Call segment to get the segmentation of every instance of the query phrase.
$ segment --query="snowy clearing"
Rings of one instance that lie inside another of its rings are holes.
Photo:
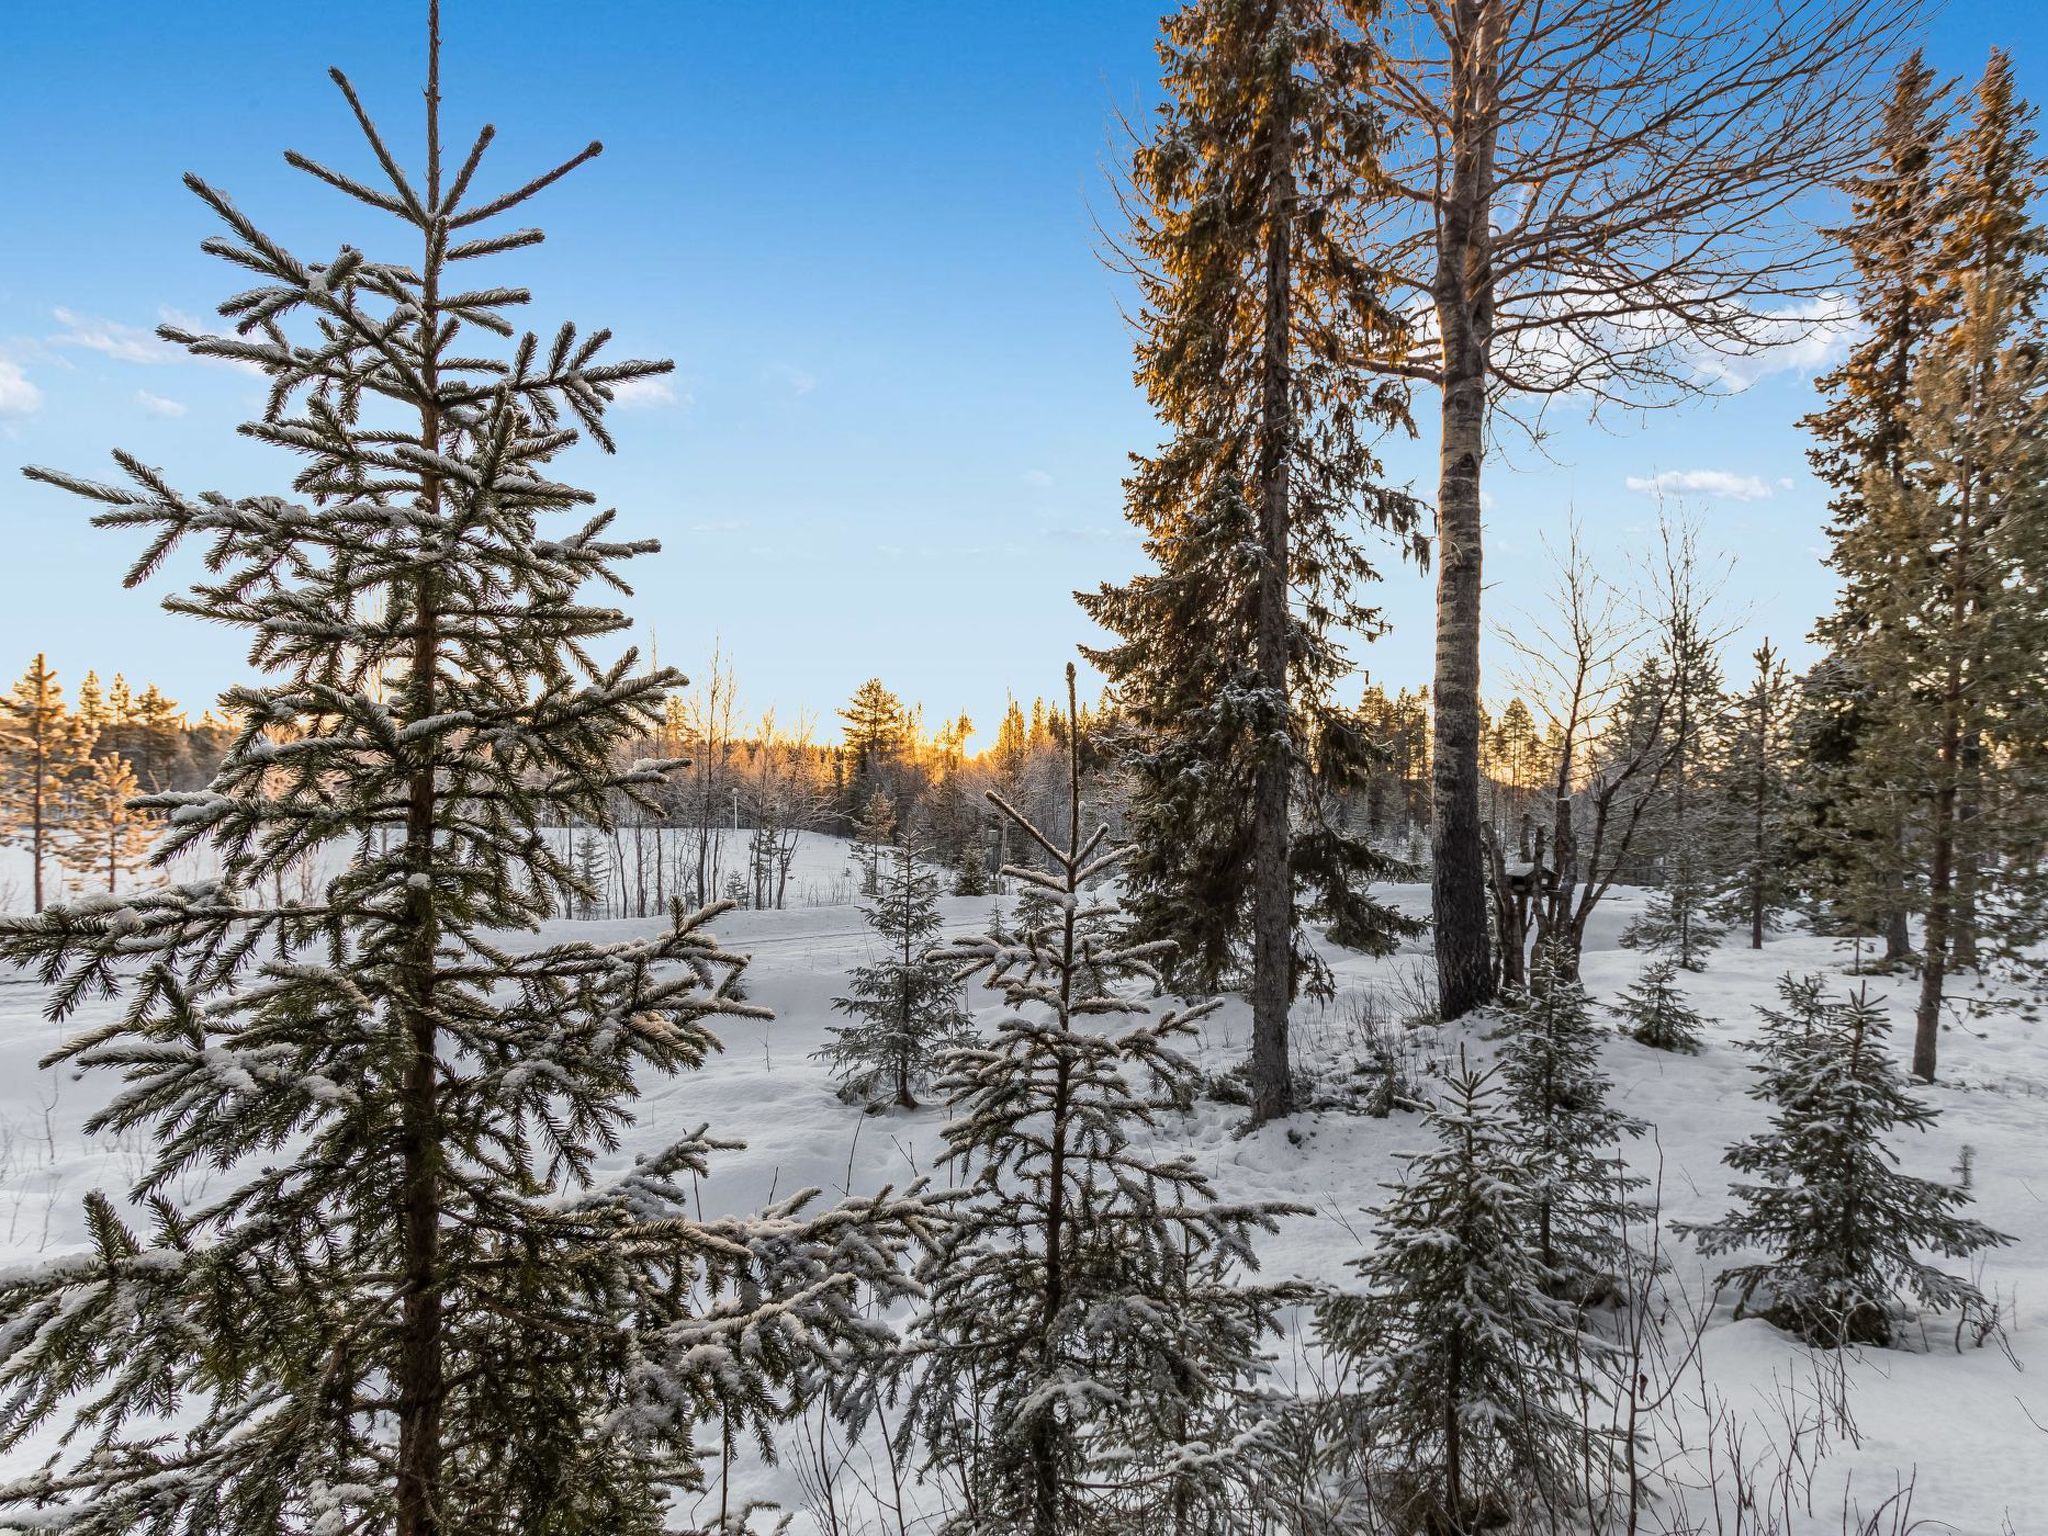
[[[1943,1319],[1929,1320],[1924,1347],[1852,1353],[1845,1366],[1854,1436],[1831,1435],[1797,1531],[1841,1531],[1845,1509],[1872,1509],[1909,1479],[1919,1528],[1985,1536],[2048,1530],[2048,1392],[2036,1382],[2048,1279],[2048,1040],[2040,1023],[2003,1015],[1947,1031],[1937,1130],[1898,1147],[1908,1171],[1947,1180],[1969,1146],[1976,1215],[2018,1240],[1983,1257],[1979,1283],[2003,1308],[2009,1346],[1955,1350]],[[864,1193],[933,1173],[942,1109],[866,1114],[840,1101],[818,1051],[849,968],[867,958],[870,937],[852,904],[728,913],[716,927],[726,945],[752,954],[749,995],[776,1012],[773,1023],[725,1022],[724,1051],[700,1075],[644,1084],[631,1139],[607,1173],[702,1123],[748,1145],[719,1158],[701,1192],[705,1212],[745,1212],[800,1187]],[[1660,1182],[1666,1221],[1707,1219],[1727,1209],[1723,1147],[1760,1125],[1764,1111],[1744,1096],[1752,1074],[1735,1042],[1755,1037],[1755,1005],[1770,1002],[1781,974],[1827,971],[1846,979],[1852,957],[1831,942],[1798,931],[1776,937],[1761,953],[1724,945],[1703,975],[1684,977],[1686,994],[1712,1022],[1703,1054],[1675,1057],[1615,1036],[1604,1049],[1617,1107],[1650,1122],[1655,1131],[1628,1149],[1632,1164]],[[57,1255],[82,1243],[81,1195],[96,1187],[119,1191],[142,1170],[144,1148],[87,1137],[80,1127],[115,1084],[37,1070],[37,1060],[66,1036],[107,1019],[113,1005],[90,1004],[61,1029],[42,1017],[43,990],[26,976],[0,977],[0,1260],[10,1263]],[[1395,1151],[1418,1145],[1418,1116],[1311,1112],[1241,1137],[1242,1109],[1207,1101],[1168,1129],[1213,1175],[1224,1198],[1293,1200],[1319,1214],[1290,1221],[1261,1250],[1265,1273],[1342,1286]],[[1707,1382],[1751,1426],[1754,1445],[1781,1438],[1785,1406],[1824,1388],[1826,1365],[1760,1319],[1733,1320],[1725,1304],[1713,1316],[1702,1349]],[[1365,992],[1397,993],[1425,951],[1418,945],[1384,961],[1328,952],[1341,992],[1332,1007],[1304,1002],[1295,1013],[1299,1057],[1310,1068],[1340,1066],[1348,1048],[1345,1020]],[[1585,981],[1597,1001],[1612,1001],[1645,963],[1615,940],[1641,899],[1621,891],[1602,908],[1585,955]],[[796,1458],[775,1467],[736,1465],[734,1493],[774,1498],[796,1514],[795,1531],[815,1530]],[[1250,1019],[1235,998],[1206,1021],[1199,1051],[1205,1070],[1224,1071],[1242,1060]],[[550,936],[603,940],[651,931],[654,919],[550,924]],[[1704,1296],[1708,1268],[1683,1241],[1668,1236],[1673,1285]],[[1439,1054],[1491,1055],[1483,1029],[1445,1029],[1420,1043]],[[985,926],[989,899],[949,897],[942,904],[949,934]],[[844,844],[820,837],[806,859],[807,877],[825,885],[843,862]],[[1909,1033],[1910,1001],[1900,980],[1875,977],[1895,1019],[1894,1050]],[[1426,911],[1426,888],[1394,888],[1404,910]],[[47,1452],[42,1438],[3,1469],[18,1472]],[[993,994],[975,994],[978,1014],[993,1016]],[[1284,1380],[1304,1364],[1292,1356],[1278,1364]]]

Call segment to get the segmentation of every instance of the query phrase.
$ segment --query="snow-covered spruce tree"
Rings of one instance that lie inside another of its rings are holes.
[[[1209,991],[1250,970],[1253,1118],[1260,1122],[1292,1110],[1287,1010],[1299,987],[1323,974],[1302,929],[1303,908],[1321,911],[1337,944],[1383,954],[1410,925],[1365,889],[1395,867],[1336,814],[1342,791],[1363,779],[1373,755],[1354,714],[1335,704],[1330,690],[1350,669],[1339,635],[1375,635],[1383,625],[1360,592],[1376,575],[1355,533],[1366,522],[1409,535],[1417,523],[1414,499],[1378,484],[1375,437],[1406,423],[1405,393],[1362,372],[1360,358],[1388,353],[1401,329],[1380,275],[1359,260],[1361,218],[1373,199],[1380,124],[1361,91],[1372,48],[1325,0],[1190,0],[1166,19],[1161,47],[1166,101],[1131,164],[1132,256],[1143,296],[1137,375],[1170,436],[1126,481],[1127,517],[1141,531],[1153,570],[1079,599],[1117,642],[1088,654],[1105,673],[1133,738],[1125,898],[1137,936],[1175,940],[1176,973]],[[1363,26],[1376,5],[1345,6]]]
[[[502,196],[471,195],[490,129],[447,176],[439,130],[438,11],[431,9],[424,176],[402,169],[345,78],[335,74],[383,175],[374,187],[293,154],[292,163],[394,221],[414,244],[389,261],[347,245],[319,264],[297,258],[198,177],[187,182],[227,227],[206,246],[254,279],[221,308],[237,335],[162,334],[199,355],[256,365],[272,380],[267,410],[243,432],[300,458],[292,496],[185,495],[126,453],[127,488],[34,469],[31,475],[102,504],[98,525],[153,533],[130,578],[144,580],[182,540],[203,543],[209,579],[166,606],[241,627],[266,678],[223,696],[238,735],[210,790],[148,798],[170,821],[159,860],[204,844],[220,856],[222,877],[0,924],[0,957],[38,970],[57,1019],[108,995],[126,1008],[52,1057],[125,1080],[88,1130],[154,1145],[132,1198],[148,1232],[105,1191],[87,1197],[91,1246],[0,1281],[0,1444],[66,1419],[83,1444],[0,1491],[0,1524],[90,1535],[382,1531],[404,1535],[658,1531],[667,1489],[701,1482],[692,1433],[705,1420],[760,1434],[840,1356],[878,1343],[867,1286],[893,1298],[917,1201],[879,1200],[813,1214],[801,1193],[755,1218],[697,1220],[689,1194],[718,1144],[698,1131],[604,1185],[639,1080],[696,1067],[716,1045],[709,1021],[734,1013],[742,959],[717,946],[702,911],[631,942],[502,947],[494,936],[565,912],[576,883],[546,831],[606,819],[608,797],[652,790],[668,764],[612,767],[614,750],[654,728],[675,674],[594,663],[587,649],[629,622],[578,594],[651,544],[612,542],[604,513],[548,533],[543,525],[593,498],[552,476],[579,423],[601,445],[612,390],[668,365],[597,360],[606,333],[520,339],[490,358],[470,338],[506,334],[522,289],[459,279],[469,263],[542,238],[487,225],[598,152],[598,145]],[[334,867],[309,901],[265,901],[277,871]],[[202,1170],[196,1203],[173,1194]]]
[[[970,826],[960,845],[960,855],[952,893],[958,896],[981,896],[989,894],[991,887],[988,871],[988,853],[980,826],[976,824]]]
[[[1689,1005],[1675,983],[1679,968],[1672,960],[1657,960],[1646,966],[1634,983],[1624,991],[1622,1001],[1611,1009],[1625,1022],[1626,1032],[1639,1043],[1660,1050],[1694,1054],[1702,1048],[1705,1019]]]
[[[1001,990],[1010,1011],[984,1045],[956,1053],[942,1083],[955,1117],[944,1130],[948,1151],[969,1179],[961,1203],[920,1273],[930,1298],[910,1328],[905,1357],[911,1408],[901,1433],[923,1439],[925,1472],[955,1484],[946,1530],[958,1536],[1079,1536],[1139,1529],[1188,1534],[1233,1529],[1234,1488],[1243,1475],[1241,1425],[1276,1312],[1295,1290],[1246,1284],[1241,1273],[1256,1268],[1251,1240],[1299,1207],[1221,1202],[1191,1157],[1144,1145],[1158,1117],[1192,1102],[1198,1071],[1176,1048],[1214,1003],[1154,1016],[1119,986],[1135,979],[1155,986],[1164,941],[1126,947],[1113,937],[1114,908],[1093,901],[1084,887],[1121,857],[1103,849],[1106,827],[1080,837],[1079,753],[1069,738],[1068,836],[1059,844],[992,791],[989,797],[1052,868],[1008,867],[1006,875],[1050,898],[1050,921],[949,947],[955,961]]]
[[[1322,1336],[1337,1359],[1362,1378],[1362,1387],[1338,1403],[1339,1431],[1331,1446],[1339,1471],[1393,1531],[1449,1536],[1506,1525],[1521,1509],[1568,1509],[1588,1448],[1579,1410],[1580,1393],[1597,1390],[1585,1357],[1595,1345],[1579,1331],[1577,1309],[1554,1295],[1555,1272],[1543,1264],[1534,1240],[1543,1176],[1500,1092],[1494,1070],[1478,1071],[1460,1059],[1427,1114],[1437,1145],[1428,1151],[1404,1154],[1406,1173],[1376,1217],[1374,1247],[1354,1264],[1367,1288],[1329,1298],[1318,1311]]]
[[[1628,1173],[1621,1159],[1620,1142],[1641,1135],[1648,1127],[1607,1104],[1612,1082],[1599,1062],[1600,1043],[1609,1032],[1594,1021],[1592,1004],[1581,982],[1569,973],[1569,958],[1544,945],[1536,954],[1529,992],[1505,1013],[1499,1067],[1533,1172],[1534,1230],[1538,1259],[1551,1272],[1556,1293],[1584,1302],[1606,1294],[1622,1267],[1625,1232],[1645,1214],[1630,1197],[1645,1181]]]
[[[919,849],[906,841],[884,855],[875,896],[860,909],[880,942],[880,956],[849,973],[847,995],[834,999],[834,1007],[854,1021],[834,1028],[834,1039],[824,1050],[847,1098],[874,1105],[888,1099],[903,1108],[917,1107],[916,1091],[932,1078],[943,1058],[973,1037],[972,1018],[963,1003],[956,962],[932,952],[941,930],[938,875],[920,862]]]
[[[1737,1287],[1740,1311],[1762,1292],[1765,1317],[1821,1347],[1890,1343],[1896,1333],[1902,1294],[1931,1309],[1979,1313],[1986,1303],[1974,1284],[1917,1257],[1925,1251],[1956,1259],[2012,1239],[1955,1213],[1972,1199],[1967,1189],[1904,1175],[1884,1137],[1897,1126],[1924,1131],[1936,1113],[1911,1095],[1886,1043],[1890,1027],[1882,1009],[1861,989],[1839,1002],[1827,1001],[1822,977],[1781,981],[1782,1010],[1765,1010],[1759,1079],[1749,1094],[1773,1108],[1770,1129],[1729,1149],[1724,1161],[1758,1181],[1731,1187],[1743,1207],[1718,1222],[1685,1226],[1705,1255],[1762,1249],[1769,1257],[1729,1268],[1716,1282]]]
[[[604,839],[595,828],[585,827],[576,836],[573,857],[575,889],[572,900],[574,916],[589,922],[609,913],[610,905],[607,890],[613,866]]]

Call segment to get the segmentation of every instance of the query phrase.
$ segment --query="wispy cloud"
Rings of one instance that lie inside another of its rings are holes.
[[[1838,364],[1861,333],[1862,324],[1852,300],[1845,294],[1827,293],[1758,314],[1753,343],[1737,349],[1696,351],[1692,363],[1701,376],[1733,391],[1746,390],[1764,378],[1781,373],[1816,374]]]
[[[138,390],[135,397],[139,405],[150,415],[167,418],[179,418],[187,414],[187,406],[178,401],[158,395],[146,390]]]
[[[51,345],[92,351],[116,360],[133,364],[156,365],[181,360],[186,354],[155,336],[152,332],[105,318],[84,315],[60,306],[53,310],[54,317],[65,330],[48,338]]]
[[[188,363],[232,369],[263,377],[262,366],[247,360],[196,356],[182,347],[162,340],[153,331],[103,317],[90,316],[59,305],[51,313],[64,330],[47,338],[49,346],[92,352],[123,363],[148,366]],[[219,322],[199,319],[169,307],[159,310],[159,319],[181,329],[202,334],[221,331]]]
[[[0,417],[32,414],[40,408],[43,398],[40,389],[29,379],[20,365],[4,357],[0,357]]]
[[[1628,490],[1643,494],[1696,494],[1741,501],[1768,499],[1774,494],[1772,486],[1759,477],[1720,470],[1702,469],[1665,471],[1649,477],[1629,476],[1625,482]]]
[[[618,409],[650,409],[692,404],[692,397],[686,393],[679,396],[669,377],[657,376],[625,381],[612,386],[613,404]]]
[[[1021,477],[1024,484],[1031,487],[1041,489],[1049,488],[1054,484],[1053,477],[1047,472],[1041,469],[1032,469],[1025,472]]]
[[[805,369],[789,365],[776,365],[769,370],[771,377],[787,386],[792,393],[798,396],[805,396],[815,391],[820,381],[817,375]]]

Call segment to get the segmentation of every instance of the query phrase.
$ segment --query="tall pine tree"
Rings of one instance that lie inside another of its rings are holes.
[[[32,910],[40,913],[46,905],[46,872],[64,840],[71,791],[91,770],[92,730],[66,708],[61,683],[40,652],[10,693],[0,697],[0,813],[10,839],[24,845],[30,856]]]
[[[1316,963],[1301,933],[1300,886],[1340,944],[1377,952],[1389,948],[1403,922],[1363,890],[1390,866],[1340,823],[1331,794],[1361,779],[1370,756],[1355,715],[1334,705],[1330,688],[1349,669],[1337,633],[1375,634],[1381,622],[1359,591],[1375,575],[1352,530],[1360,518],[1409,536],[1417,519],[1412,499],[1379,486],[1373,438],[1407,422],[1404,394],[1366,378],[1358,359],[1386,353],[1401,324],[1385,303],[1384,283],[1352,254],[1371,191],[1379,123],[1360,90],[1372,50],[1319,0],[1192,0],[1166,19],[1160,48],[1167,99],[1131,166],[1134,254],[1143,296],[1137,376],[1171,435],[1126,481],[1127,515],[1141,532],[1154,570],[1080,599],[1117,642],[1089,653],[1111,680],[1124,718],[1135,730],[1126,891],[1138,933],[1174,940],[1180,973],[1211,989],[1249,962],[1253,1026],[1251,1081],[1255,1122],[1288,1113],[1293,1105],[1287,1030],[1288,1005]]]
[[[1945,300],[1936,276],[1943,204],[1941,144],[1948,120],[1944,92],[1917,50],[1897,71],[1876,132],[1871,167],[1849,185],[1851,221],[1837,233],[1856,273],[1850,294],[1866,329],[1839,367],[1816,379],[1826,403],[1802,422],[1817,440],[1808,455],[1814,471],[1831,490],[1831,537],[1838,542],[1865,522],[1867,483],[1896,484],[1904,474],[1907,411],[1914,363],[1944,314]],[[1883,936],[1887,960],[1898,963],[1909,949],[1905,821],[1899,802],[1859,784],[1857,741],[1867,712],[1852,707],[1837,711],[1803,792],[1813,853],[1805,863],[1824,877],[1822,889],[1852,923]],[[1837,554],[1831,561],[1842,578],[1836,608],[1816,626],[1815,638],[1828,647],[1843,682],[1858,683],[1867,673],[1859,652],[1874,623],[1868,600],[1912,554],[1901,548],[1875,569]]]
[[[1832,557],[1868,626],[1857,646],[1867,718],[1856,753],[1852,790],[1876,805],[1904,804],[1925,919],[1913,1070],[1933,1078],[1947,971],[1983,937],[1998,952],[2020,961],[2041,930],[2041,841],[2048,828],[2041,744],[2048,717],[2048,607],[2039,584],[2048,517],[2048,456],[2041,428],[2048,392],[2037,309],[2048,242],[2031,215],[2040,174],[2027,107],[2014,96],[2008,63],[1995,54],[1942,180],[1941,262],[1949,321],[1921,347],[1913,362],[1897,472],[1867,474],[1859,518],[1837,533]],[[1990,900],[1975,890],[1979,872],[2001,882]]]
[[[197,176],[187,182],[226,227],[206,244],[252,284],[222,306],[235,335],[162,334],[198,356],[253,364],[271,379],[267,409],[244,433],[300,460],[291,495],[186,495],[125,453],[126,487],[29,471],[101,505],[98,525],[151,533],[130,577],[140,582],[188,538],[205,545],[207,580],[167,606],[244,629],[265,679],[226,693],[236,739],[210,790],[151,797],[170,822],[160,857],[210,844],[222,877],[0,925],[0,956],[40,971],[57,1018],[110,993],[126,999],[115,1020],[71,1039],[54,1059],[118,1072],[126,1084],[90,1122],[94,1133],[142,1136],[156,1149],[132,1194],[147,1233],[104,1191],[88,1197],[91,1249],[8,1275],[0,1288],[0,1376],[7,1445],[64,1414],[91,1443],[11,1485],[4,1497],[79,1536],[150,1532],[656,1532],[666,1489],[701,1481],[692,1434],[703,1419],[763,1432],[840,1352],[877,1343],[863,1280],[895,1296],[907,1205],[857,1205],[813,1215],[801,1193],[757,1219],[699,1220],[689,1197],[716,1144],[700,1131],[601,1183],[640,1084],[698,1065],[716,1045],[709,1020],[737,1013],[741,958],[719,948],[698,912],[631,942],[504,947],[497,935],[565,912],[577,885],[544,829],[609,819],[614,796],[644,796],[673,764],[612,765],[658,724],[674,674],[592,662],[588,650],[629,624],[580,592],[653,545],[610,538],[608,512],[556,526],[592,496],[555,478],[555,463],[583,432],[610,448],[602,416],[617,387],[669,365],[598,360],[607,333],[525,336],[486,356],[524,289],[462,280],[472,261],[536,244],[538,231],[489,226],[600,149],[495,196],[473,189],[492,130],[451,166],[441,155],[438,8],[430,8],[424,175],[404,170],[344,76],[335,75],[382,174],[369,183],[292,154],[291,163],[395,222],[407,245],[385,260],[344,244],[326,261],[302,261]],[[339,855],[310,901],[265,900],[274,875]],[[176,1195],[204,1167],[196,1203]]]
[[[117,892],[123,879],[133,876],[143,868],[162,825],[136,803],[139,791],[134,771],[118,753],[93,756],[86,776],[73,787],[69,814],[59,847],[59,858],[87,890],[103,885],[109,895]]]

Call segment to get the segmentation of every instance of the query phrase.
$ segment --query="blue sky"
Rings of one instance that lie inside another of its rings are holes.
[[[608,152],[532,207],[550,243],[500,268],[535,291],[534,321],[613,326],[623,352],[676,358],[671,395],[617,414],[618,458],[580,452],[570,472],[666,549],[637,567],[633,611],[670,663],[700,670],[716,638],[736,660],[746,704],[830,715],[863,678],[876,673],[934,718],[967,709],[989,741],[1005,693],[1049,692],[1086,626],[1069,593],[1131,572],[1140,557],[1119,516],[1125,458],[1156,435],[1131,378],[1121,282],[1098,261],[1094,220],[1111,218],[1112,115],[1152,99],[1157,0],[714,5],[692,0],[444,0],[449,137],[496,122],[495,186],[601,136]],[[261,395],[249,375],[180,359],[148,336],[163,316],[208,316],[234,275],[196,249],[212,226],[178,176],[198,170],[286,243],[312,254],[398,232],[283,165],[286,146],[356,169],[367,159],[324,69],[347,69],[395,140],[417,142],[421,45],[418,0],[366,0],[341,12],[223,0],[8,6],[0,62],[0,464],[0,672],[44,649],[72,684],[89,667],[151,679],[195,706],[244,671],[239,637],[160,612],[156,589],[121,591],[128,541],[86,529],[81,506],[14,473],[25,462],[97,474],[119,444],[196,490],[271,491],[282,468],[232,435]],[[1489,601],[1496,620],[1538,603],[1545,583],[1541,537],[1575,509],[1601,562],[1619,570],[1654,525],[1653,501],[1628,482],[1689,475],[1708,544],[1733,557],[1728,612],[1799,657],[1830,586],[1819,561],[1821,506],[1794,422],[1813,400],[1809,367],[1790,359],[1737,396],[1592,427],[1561,420],[1544,458],[1520,449],[1489,473]],[[1992,44],[2011,48],[2029,97],[2048,95],[2048,20],[1998,0],[1952,0],[1929,31],[1930,54],[1944,71],[1974,74]],[[1380,595],[1395,630],[1356,658],[1389,685],[1425,680],[1431,651],[1428,578],[1390,567]],[[1392,476],[1428,488],[1433,451],[1425,439],[1388,447]],[[1487,691],[1508,686],[1496,644]]]

